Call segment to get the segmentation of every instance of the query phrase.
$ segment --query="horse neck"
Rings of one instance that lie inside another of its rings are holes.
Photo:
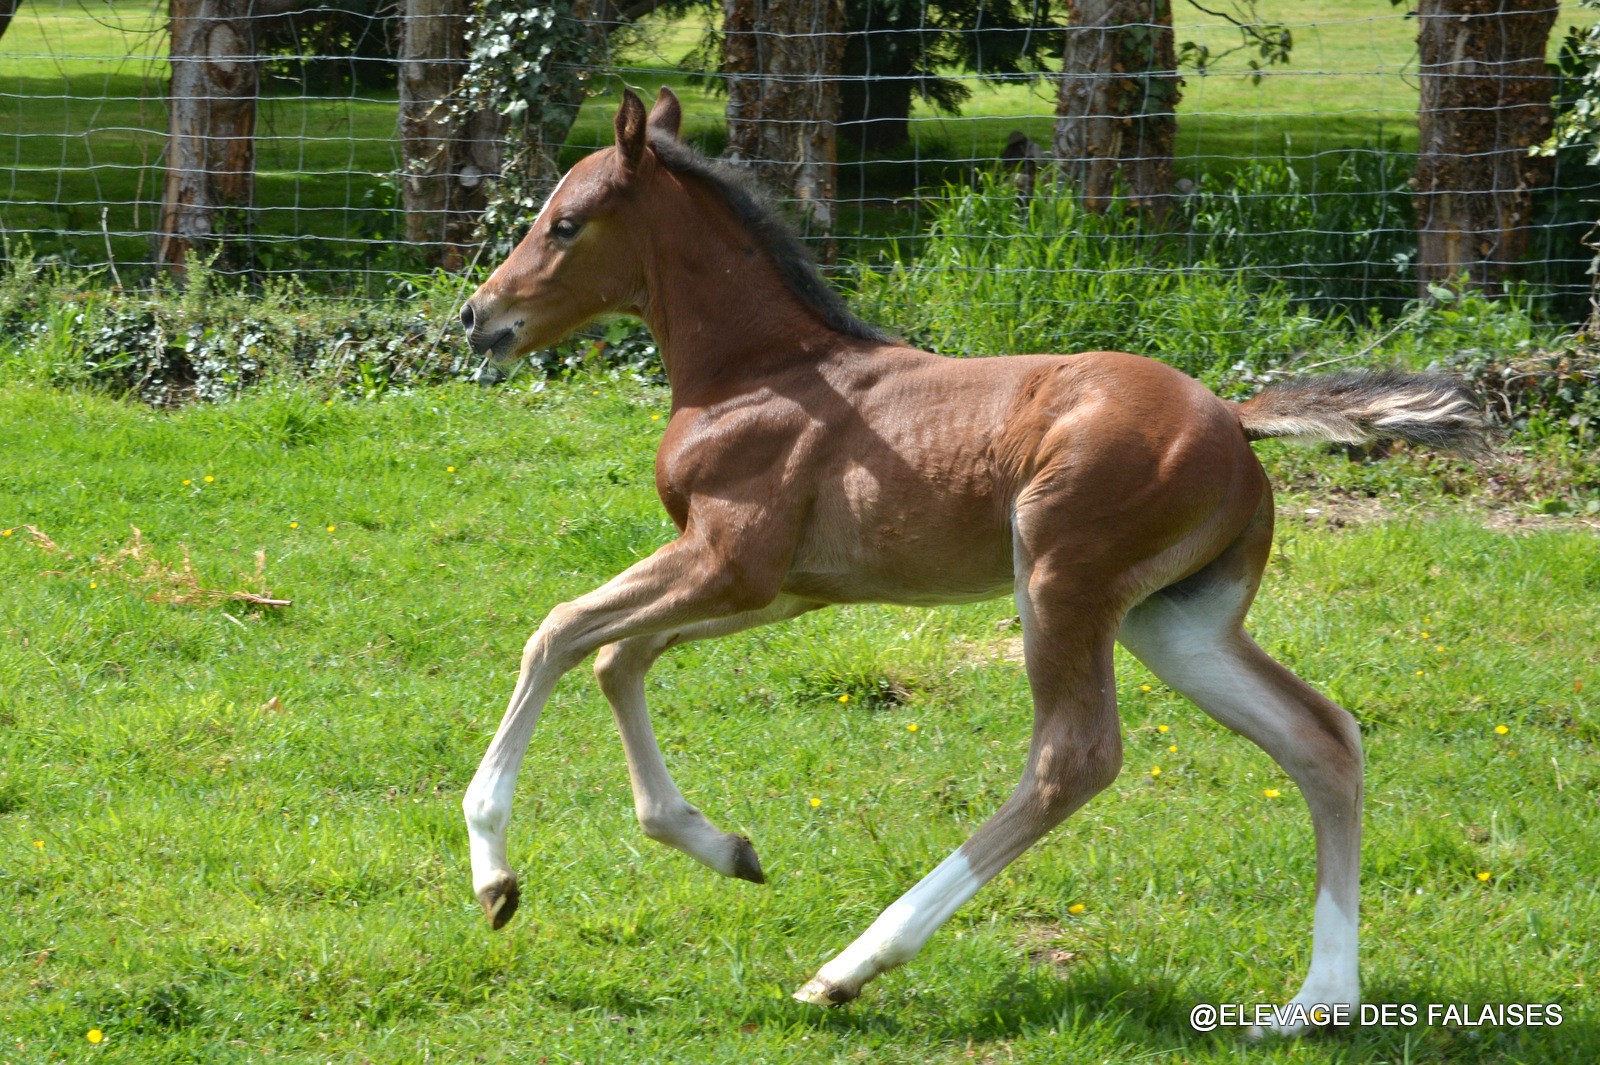
[[[673,182],[674,193],[649,211],[656,223],[648,228],[651,247],[645,250],[648,301],[642,315],[656,339],[675,400],[692,402],[696,394],[727,389],[805,362],[816,362],[852,342],[827,325],[818,311],[792,292],[767,250],[714,194],[685,182]]]

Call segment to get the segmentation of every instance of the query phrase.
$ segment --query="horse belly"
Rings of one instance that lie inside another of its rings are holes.
[[[924,493],[914,502],[888,500],[859,474],[845,476],[840,490],[817,500],[783,588],[792,594],[834,603],[879,602],[912,605],[931,605],[979,601],[1011,592],[1014,576],[1009,525],[988,499],[960,493]]]

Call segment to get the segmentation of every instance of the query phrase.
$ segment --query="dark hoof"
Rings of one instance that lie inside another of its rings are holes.
[[[504,927],[512,918],[518,907],[520,891],[515,877],[509,873],[502,876],[478,892],[478,898],[492,929],[498,930]]]
[[[857,998],[859,994],[837,986],[820,978],[813,978],[791,996],[798,1001],[824,1007],[833,1007],[843,1005]]]
[[[765,884],[766,880],[759,860],[751,841],[746,837],[737,835],[734,839],[734,865],[733,876],[757,884]]]

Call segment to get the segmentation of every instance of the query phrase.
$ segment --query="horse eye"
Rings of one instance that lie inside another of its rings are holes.
[[[581,227],[581,223],[568,218],[563,218],[556,221],[551,227],[551,234],[560,240],[570,240],[576,236]]]

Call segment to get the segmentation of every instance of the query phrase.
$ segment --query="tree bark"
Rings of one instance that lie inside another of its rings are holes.
[[[1422,295],[1430,283],[1453,283],[1465,275],[1471,285],[1493,290],[1526,251],[1533,191],[1550,183],[1553,160],[1529,156],[1529,148],[1546,140],[1552,125],[1552,81],[1546,70],[1546,49],[1557,11],[1547,0],[1422,0],[1420,7],[1420,154],[1414,180],[1419,229],[1418,274]]]
[[[1176,106],[1181,96],[1182,79],[1178,76],[1170,0],[1071,0],[1057,107],[1053,149],[1060,169],[1089,209],[1103,212],[1118,194],[1160,219],[1170,205]]]
[[[487,200],[488,180],[499,173],[505,128],[504,117],[485,107],[464,116],[452,114],[452,102],[467,65],[468,0],[401,0],[402,25],[399,52],[399,134],[402,152],[401,188],[408,242],[424,249],[430,262],[452,272],[461,269],[474,249],[476,231]]]
[[[831,260],[836,190],[836,130],[840,104],[839,79],[844,43],[844,0],[724,0],[724,70],[728,86],[728,158],[752,166],[765,186],[796,202],[807,233],[824,236],[819,258]]]
[[[169,115],[167,163],[156,261],[181,276],[184,272],[187,252],[219,247],[224,265],[244,265],[231,251],[224,238],[248,232],[254,181],[254,135],[259,74],[253,25],[254,0],[170,0],[171,21]]]

